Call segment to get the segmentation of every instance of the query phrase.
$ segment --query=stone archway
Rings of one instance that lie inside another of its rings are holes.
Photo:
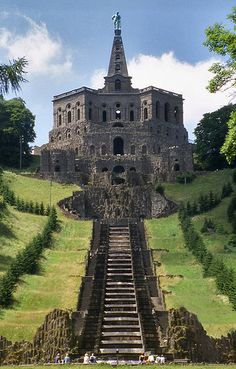
[[[124,155],[124,142],[122,138],[120,137],[116,137],[113,141],[113,154],[116,155]]]

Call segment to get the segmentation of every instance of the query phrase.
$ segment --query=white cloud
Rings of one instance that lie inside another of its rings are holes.
[[[50,35],[46,26],[44,23],[38,24],[28,17],[20,16],[26,21],[27,29],[24,34],[15,33],[5,28],[0,28],[0,47],[5,50],[9,59],[25,56],[28,61],[27,71],[32,74],[47,74],[51,73],[53,74],[64,73],[70,71],[72,66],[71,55],[63,49],[60,39],[54,38]]]
[[[159,57],[141,54],[129,61],[128,65],[129,75],[132,76],[133,87],[141,88],[153,86],[182,94],[184,99],[184,117],[185,125],[190,134],[196,126],[204,113],[213,111],[228,103],[230,99],[226,93],[219,92],[215,94],[209,93],[206,87],[212,75],[208,70],[212,64],[216,59],[211,59],[199,62],[195,64],[190,64],[179,60],[175,57],[173,52],[164,53]],[[106,70],[96,70],[91,80],[93,88],[101,88],[103,85],[103,78],[106,74]]]

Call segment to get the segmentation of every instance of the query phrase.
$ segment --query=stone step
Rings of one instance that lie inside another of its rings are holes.
[[[143,352],[143,348],[119,348],[119,354],[136,354],[138,355],[142,353]],[[117,349],[115,348],[101,348],[100,350],[101,354],[115,354],[117,353]]]
[[[128,325],[131,321],[132,321],[136,323],[136,325],[139,323],[138,316],[137,317],[123,316],[104,316],[103,320],[105,321],[103,322],[108,322],[112,321],[117,322],[127,322]]]
[[[122,311],[113,310],[109,311],[105,310],[104,313],[104,317],[116,317],[117,319],[122,318],[133,318],[138,319],[138,313],[135,311]]]
[[[112,345],[116,347],[117,348],[119,348],[119,345],[123,345],[121,346],[124,347],[124,345],[134,346],[141,345],[142,347],[142,342],[141,338],[140,340],[136,339],[138,340],[131,339],[133,340],[122,340],[115,339],[111,340],[101,340],[101,344],[104,345]]]
[[[105,297],[105,301],[109,301],[110,302],[114,301],[115,302],[119,302],[119,300],[121,304],[131,301],[135,301],[135,295],[132,297],[131,297],[128,295],[123,299],[119,297],[115,297],[109,296],[106,295]]]
[[[120,331],[110,332],[106,332],[102,331],[102,336],[105,337],[141,337],[141,333],[139,332],[128,332]]]
[[[138,325],[132,324],[134,325],[128,324],[130,325],[119,324],[115,325],[111,325],[105,324],[107,325],[103,325],[102,328],[103,331],[117,330],[122,331],[122,330],[127,331],[130,329],[133,331],[140,331],[140,326]]]

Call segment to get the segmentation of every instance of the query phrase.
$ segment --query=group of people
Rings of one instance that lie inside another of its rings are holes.
[[[144,353],[142,353],[139,357],[139,364],[155,364],[153,363],[161,364],[165,364],[165,357],[162,355],[155,355],[152,353],[151,353],[148,355],[147,355]]]
[[[84,364],[95,364],[96,362],[96,357],[93,352],[90,356],[88,353],[85,353],[83,361]]]
[[[57,353],[56,357],[55,355],[54,363],[57,364],[67,364],[71,362],[71,359],[68,353],[67,352],[65,356],[63,356],[59,353]]]

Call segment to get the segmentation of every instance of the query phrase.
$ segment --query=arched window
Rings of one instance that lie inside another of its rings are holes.
[[[66,133],[66,138],[69,139],[71,138],[71,132],[69,129]]]
[[[79,151],[77,146],[75,149],[75,155],[78,156],[78,153]]]
[[[113,154],[116,155],[124,155],[124,143],[122,138],[120,137],[116,137],[113,142]]]
[[[92,108],[89,108],[88,119],[88,120],[92,120]]]
[[[134,112],[132,109],[130,112],[130,121],[134,121]]]
[[[77,120],[80,120],[80,108],[78,108],[77,111]]]
[[[115,90],[121,90],[121,81],[118,79],[116,79],[115,82]]]
[[[121,118],[121,112],[118,108],[115,113],[115,118],[116,120],[120,120]]]
[[[177,163],[175,163],[174,166],[174,171],[180,171],[180,165]]]
[[[136,171],[135,167],[131,167],[130,170],[132,172],[136,172]]]
[[[90,147],[90,155],[95,155],[95,147],[96,146],[92,145]]]
[[[55,173],[56,172],[60,172],[60,170],[61,170],[59,165],[56,165],[54,168]]]
[[[102,155],[106,155],[107,154],[107,150],[106,145],[102,145],[101,149],[101,153]]]
[[[57,138],[60,142],[61,139],[61,133],[58,133]]]
[[[68,111],[67,114],[67,122],[70,123],[71,123],[71,111]]]
[[[144,145],[142,147],[142,153],[143,155],[147,154],[147,147],[148,146]]]
[[[144,120],[147,120],[148,118],[148,111],[146,107],[144,109]]]
[[[103,110],[102,117],[102,121],[105,122],[107,121],[107,114],[106,110]]]
[[[179,110],[177,106],[175,106],[174,111],[175,122],[178,123],[179,121]]]
[[[167,123],[169,121],[169,117],[170,107],[169,103],[165,103],[164,108],[164,118]]]
[[[158,100],[156,103],[156,113],[155,111],[156,115],[156,118],[160,118],[160,103]]]
[[[51,142],[54,142],[54,138],[52,136],[51,138]]]
[[[115,67],[115,71],[116,73],[120,72],[121,67],[120,69],[120,63],[116,63]]]
[[[131,145],[131,155],[135,155],[135,145]]]
[[[58,126],[60,126],[62,122],[62,117],[60,113],[58,116]]]

